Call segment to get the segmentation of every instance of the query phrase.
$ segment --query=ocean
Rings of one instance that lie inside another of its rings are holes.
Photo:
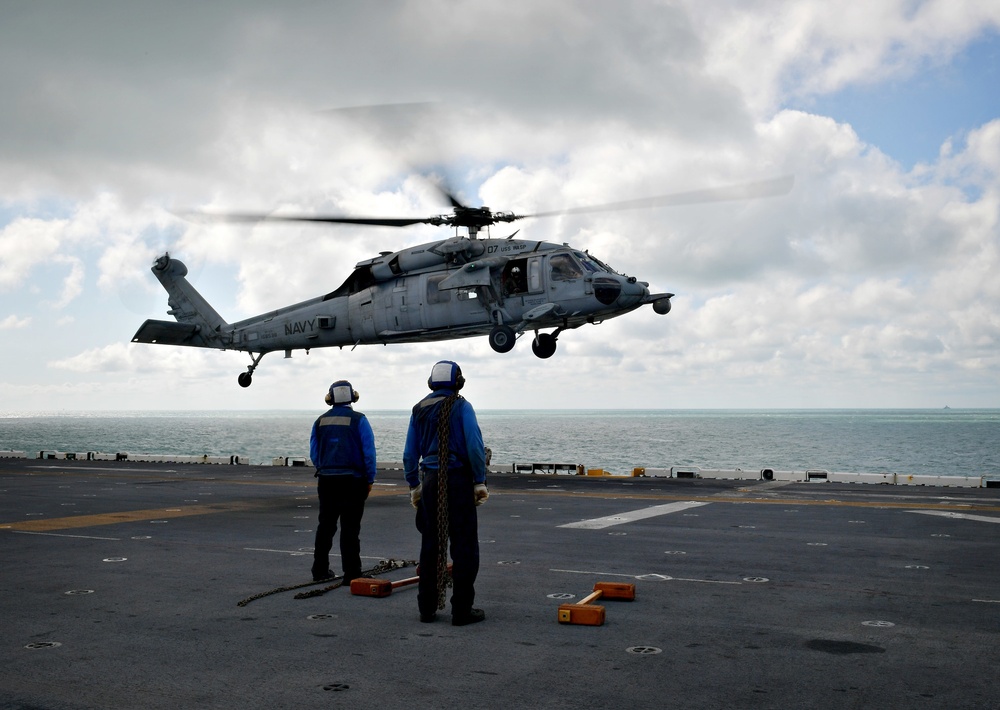
[[[493,453],[492,466],[537,462],[578,464],[624,475],[637,467],[697,466],[704,469],[787,470],[825,469],[834,472],[977,476],[1000,475],[1000,409],[884,410],[593,410],[581,411],[555,410],[485,410],[477,412],[485,441]],[[308,457],[310,427],[321,411],[154,411],[96,412],[0,413],[0,450],[24,451],[35,457],[40,451],[247,456],[252,464],[271,463],[275,457]],[[380,462],[401,461],[410,411],[365,411],[374,430]]]

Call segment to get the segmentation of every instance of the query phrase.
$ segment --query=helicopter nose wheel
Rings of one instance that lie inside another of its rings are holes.
[[[238,383],[241,387],[245,388],[249,387],[252,383],[252,376],[250,372],[243,372],[238,377]]]
[[[507,353],[515,346],[516,336],[512,328],[506,325],[496,325],[491,331],[489,335],[489,342],[491,347],[498,353]]]
[[[557,339],[554,335],[547,333],[536,333],[535,337],[532,341],[532,351],[538,358],[546,359],[550,357],[555,353],[557,345]]]

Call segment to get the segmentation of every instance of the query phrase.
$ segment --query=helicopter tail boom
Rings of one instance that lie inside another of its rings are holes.
[[[151,269],[168,294],[169,315],[173,315],[177,322],[156,320],[148,320],[141,326],[133,337],[132,342],[154,343],[225,349],[223,334],[229,325],[186,279],[187,269],[183,263],[164,254],[156,259]]]

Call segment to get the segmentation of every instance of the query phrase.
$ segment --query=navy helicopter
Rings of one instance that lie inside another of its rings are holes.
[[[648,283],[620,273],[586,251],[571,246],[523,239],[479,237],[481,231],[497,224],[531,218],[772,196],[789,192],[793,182],[787,177],[651,198],[524,215],[464,205],[444,188],[438,187],[451,205],[452,213],[423,218],[404,218],[247,214],[205,214],[201,216],[233,222],[299,222],[398,227],[425,224],[455,228],[451,237],[360,261],[341,286],[324,295],[233,323],[224,320],[187,280],[185,264],[166,253],[154,260],[151,270],[168,294],[168,312],[176,321],[146,320],[134,335],[131,342],[245,351],[252,357],[247,370],[238,376],[239,386],[248,387],[263,355],[282,349],[289,358],[293,350],[312,348],[437,341],[486,335],[494,352],[507,353],[523,333],[532,332],[531,351],[540,358],[552,357],[562,332],[617,317],[650,303],[657,315],[670,313],[672,293],[650,293]]]

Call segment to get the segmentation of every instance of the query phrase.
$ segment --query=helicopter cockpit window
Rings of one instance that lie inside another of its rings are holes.
[[[596,257],[592,255],[588,255],[590,259],[591,259],[604,270],[608,272],[608,273],[617,274],[618,272],[602,261]]]
[[[580,278],[584,275],[581,267],[573,257],[569,254],[557,254],[549,258],[550,262],[551,274],[553,281],[565,281]]]
[[[593,261],[588,255],[578,252],[574,252],[574,254],[580,262],[589,273],[597,273],[603,270]]]

